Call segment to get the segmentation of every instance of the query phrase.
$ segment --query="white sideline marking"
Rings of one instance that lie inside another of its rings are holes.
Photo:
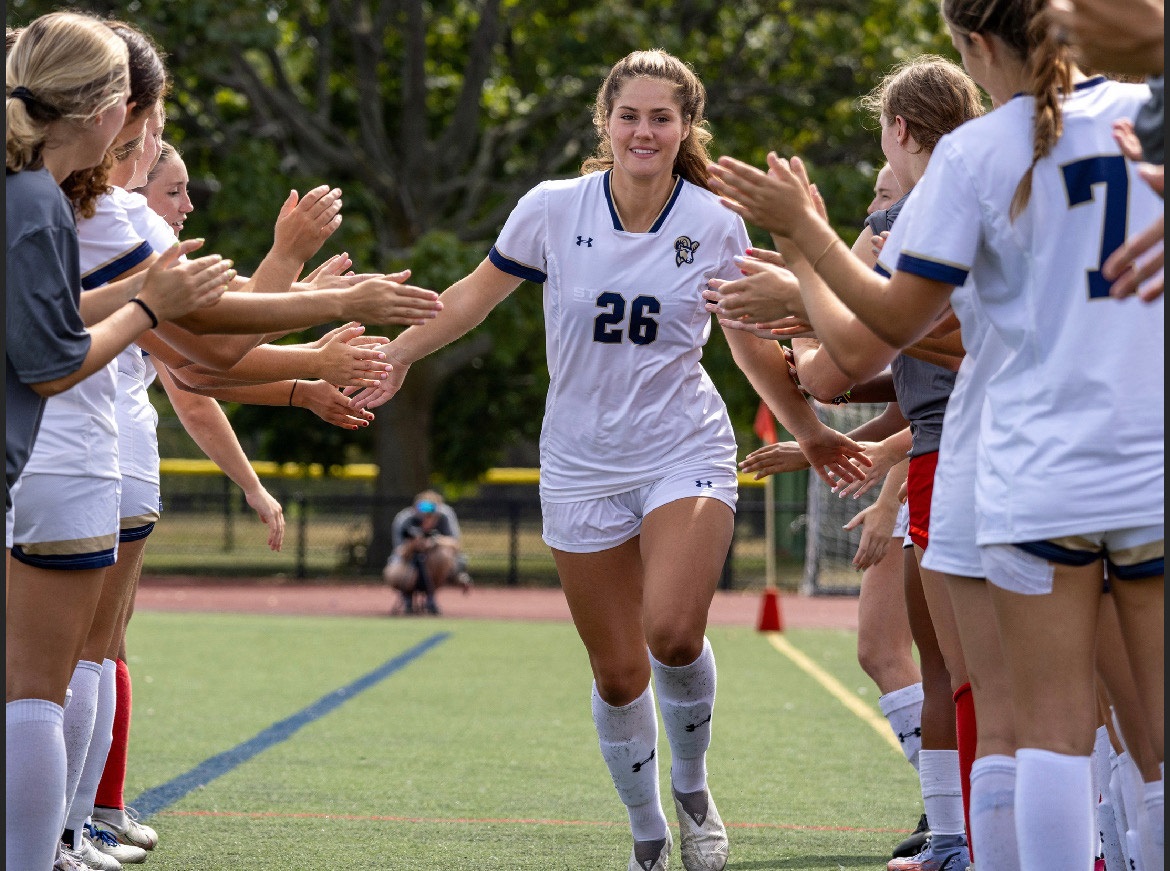
[[[872,708],[802,652],[796,648],[778,632],[766,632],[770,644],[824,687],[830,694],[836,698],[850,711],[866,723],[888,744],[900,755],[904,755],[901,746],[894,736],[887,721],[872,710]]]

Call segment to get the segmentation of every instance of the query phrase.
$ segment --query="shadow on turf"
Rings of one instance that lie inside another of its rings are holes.
[[[733,857],[730,867],[738,871],[780,871],[786,869],[826,868],[835,871],[839,869],[863,869],[884,868],[888,858],[876,855],[832,855],[811,857],[803,856],[736,862]]]

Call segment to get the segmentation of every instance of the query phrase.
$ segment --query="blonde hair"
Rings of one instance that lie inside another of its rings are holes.
[[[872,113],[879,121],[883,117],[890,123],[900,115],[906,123],[907,131],[924,152],[932,152],[941,138],[967,121],[983,114],[984,110],[979,88],[960,66],[940,56],[924,55],[900,64],[891,70],[871,92],[860,100],[862,108]]]
[[[641,77],[664,81],[673,84],[683,122],[690,126],[690,133],[681,143],[673,170],[689,182],[708,189],[708,167],[711,160],[706,145],[712,138],[705,116],[706,92],[702,83],[689,65],[664,50],[653,49],[632,52],[613,66],[597,93],[592,121],[600,141],[595,153],[583,163],[581,173],[585,174],[610,169],[614,163],[614,156],[607,128],[608,121],[619,92],[629,80]]]
[[[128,85],[126,44],[99,19],[78,13],[56,12],[41,16],[21,30],[6,58],[6,168],[13,173],[43,166],[42,153],[52,124],[61,121],[84,124],[116,105],[126,92]]]
[[[1024,62],[1035,104],[1032,162],[1017,186],[1010,207],[1010,218],[1014,221],[1029,203],[1032,187],[1032,177],[1036,163],[1051,152],[1063,131],[1062,95],[1071,92],[1074,63],[1070,48],[1058,42],[1050,26],[1046,0],[943,0],[942,15],[949,25],[965,37],[972,33],[997,36]]]

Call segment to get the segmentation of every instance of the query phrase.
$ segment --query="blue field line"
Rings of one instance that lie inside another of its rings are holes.
[[[207,759],[189,771],[143,793],[130,803],[143,819],[159,812],[177,802],[194,790],[206,785],[273,746],[289,738],[303,727],[329,714],[345,702],[387,678],[447,639],[451,633],[443,632],[430,637],[349,684],[331,692],[295,714],[270,726],[252,738],[228,750]]]

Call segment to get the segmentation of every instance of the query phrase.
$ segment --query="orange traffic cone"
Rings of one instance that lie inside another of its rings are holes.
[[[778,594],[776,588],[770,586],[765,588],[757,626],[758,631],[764,632],[771,631],[779,632],[783,631],[783,623]]]

